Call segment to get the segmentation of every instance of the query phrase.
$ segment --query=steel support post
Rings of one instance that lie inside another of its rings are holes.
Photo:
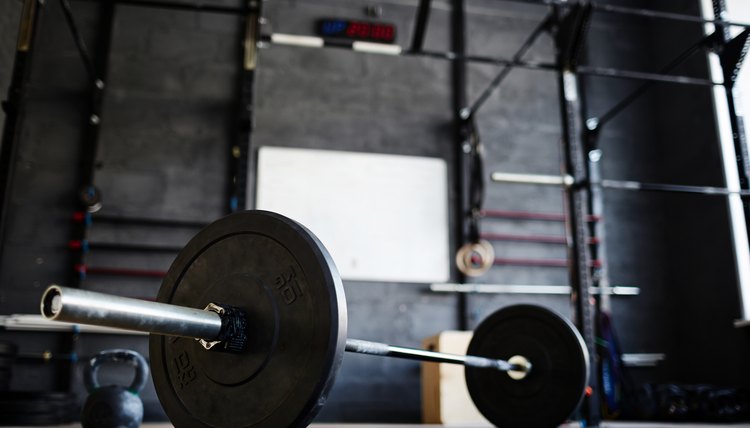
[[[237,115],[237,128],[235,138],[231,144],[230,153],[228,191],[228,211],[232,212],[250,208],[248,201],[254,206],[254,182],[250,174],[250,166],[254,164],[254,152],[252,146],[252,135],[254,127],[254,111],[255,77],[258,58],[258,43],[260,39],[261,15],[261,1],[251,0],[246,7],[243,21],[244,25],[242,44],[242,52],[238,86]]]
[[[106,76],[115,15],[115,5],[111,2],[102,2],[99,6],[99,14],[96,43],[94,47],[94,54],[86,68],[89,73],[94,73],[90,82],[90,98],[89,111],[84,124],[85,128],[81,145],[80,175],[77,190],[80,201],[80,207],[82,211],[92,211],[92,205],[85,198],[97,197],[98,190],[93,186],[102,116],[103,99],[106,87]],[[73,228],[73,240],[86,240],[88,222],[81,222]],[[81,274],[72,268],[72,277],[68,284],[79,284],[83,278]],[[73,266],[84,264],[83,253],[73,255]],[[68,22],[74,35],[79,33],[72,12]],[[82,39],[76,40],[79,49],[85,46]],[[81,56],[88,57],[88,53],[84,50]]]
[[[565,12],[560,8],[556,8],[555,44],[558,67],[558,82],[562,129],[561,147],[564,158],[563,174],[571,175],[578,184],[566,189],[566,207],[568,215],[566,225],[568,244],[569,276],[576,313],[576,320],[591,357],[589,385],[592,392],[588,396],[584,405],[584,413],[587,426],[596,427],[601,422],[598,381],[598,366],[595,342],[596,302],[590,291],[593,284],[591,269],[591,256],[588,245],[590,239],[589,228],[586,219],[590,215],[589,208],[590,188],[579,183],[590,183],[589,180],[585,149],[582,108],[576,67],[579,54],[583,46],[588,20],[591,10],[589,6],[582,4]]]
[[[456,252],[465,243],[468,236],[468,220],[471,215],[468,200],[468,190],[469,176],[468,165],[470,153],[467,149],[471,147],[469,140],[471,132],[471,122],[461,114],[467,106],[467,63],[465,59],[458,59],[451,62],[452,68],[452,87],[454,131],[454,150],[453,187],[456,210],[454,215],[456,225],[454,239]],[[451,29],[451,50],[464,58],[466,50],[465,5],[464,0],[452,0]],[[459,293],[458,298],[458,328],[462,330],[468,330],[468,320],[466,296]],[[465,275],[454,267],[457,282],[463,283],[466,279]]]
[[[419,52],[422,50],[431,7],[431,0],[420,0],[419,3],[415,23],[415,27],[410,50],[412,52]]]
[[[26,97],[32,61],[36,30],[39,24],[39,18],[43,4],[37,0],[24,0],[20,21],[16,50],[10,85],[8,89],[7,99],[1,104],[5,114],[2,137],[0,144],[0,257],[4,246],[5,236],[5,227],[10,203],[16,155],[18,148],[24,114]]]
[[[750,189],[750,158],[748,152],[743,115],[739,107],[741,102],[735,84],[748,47],[748,29],[732,39],[726,19],[726,5],[724,0],[712,0],[714,17],[719,23],[716,27],[718,59],[715,54],[708,57],[712,75],[722,74],[724,79],[724,91],[714,90],[714,97],[716,101],[717,121],[726,185],[729,190],[744,191]],[[735,325],[744,326],[750,319],[750,253],[747,222],[750,215],[750,201],[741,199],[740,195],[736,194],[727,197],[730,224],[740,300],[740,318]],[[729,123],[729,129],[725,129],[727,118]],[[722,103],[721,97],[725,99],[726,104]]]
[[[98,204],[94,201],[101,196],[93,185],[101,122],[101,117],[110,47],[112,36],[115,11],[115,5],[110,1],[99,3],[99,15],[96,41],[94,47],[94,55],[90,58],[83,39],[82,39],[73,14],[69,9],[69,5],[65,2],[61,2],[62,7],[66,9],[66,19],[90,79],[89,106],[89,112],[84,124],[85,128],[81,145],[81,160],[79,166],[80,173],[76,195],[79,199],[80,207],[83,211],[91,211]],[[85,252],[78,252],[71,255],[72,260],[71,279],[68,283],[80,286],[83,276],[77,267],[85,264]],[[72,239],[86,240],[88,226],[87,222],[81,222],[72,227]],[[71,390],[76,374],[77,366],[71,362],[68,372],[68,376],[63,386],[63,390]],[[79,335],[76,331],[70,335],[68,347],[65,351],[71,353],[77,353]]]

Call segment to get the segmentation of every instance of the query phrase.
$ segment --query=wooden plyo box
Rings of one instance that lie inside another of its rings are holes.
[[[454,364],[438,363],[422,363],[422,415],[423,423],[459,426],[468,426],[487,427],[492,426],[480,413],[473,403],[466,386],[463,366]],[[472,336],[472,332],[460,331],[445,331],[437,335],[423,340],[423,349],[461,355],[465,355]]]

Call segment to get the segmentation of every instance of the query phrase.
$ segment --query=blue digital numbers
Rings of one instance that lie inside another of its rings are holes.
[[[329,36],[333,37],[338,36],[344,34],[348,25],[347,21],[341,20],[336,20],[330,19],[328,20],[322,20],[320,24],[320,30],[322,36]]]

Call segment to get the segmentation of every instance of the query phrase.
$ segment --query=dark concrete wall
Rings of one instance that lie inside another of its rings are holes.
[[[227,161],[234,138],[242,25],[237,17],[119,6],[114,28],[95,179],[104,196],[103,214],[203,221],[220,217],[226,208]],[[636,381],[682,381],[747,382],[747,377],[733,377],[749,354],[727,321],[736,316],[736,289],[727,260],[728,234],[721,220],[726,210],[719,200],[612,191],[604,196],[611,283],[641,287],[641,296],[613,298],[612,311],[625,352],[666,352],[668,360],[657,368],[632,371]],[[367,55],[345,51],[272,46],[261,50],[257,77],[255,147],[267,145],[428,156],[453,161],[450,63],[434,59]],[[75,208],[83,128],[88,118],[88,82],[57,2],[47,2],[40,30],[28,114],[24,125],[0,276],[0,313],[36,313],[40,291],[47,283],[71,281],[72,255],[64,248],[73,235],[69,218]],[[601,133],[604,177],[714,185],[720,176],[710,100],[705,89],[658,86],[610,123]],[[514,70],[476,117],[486,152],[486,170],[554,174],[560,172],[560,121],[556,76],[550,72]],[[458,326],[458,299],[455,295],[430,293],[425,285],[365,282],[346,282],[350,336],[415,346],[425,337]],[[413,362],[347,355],[320,421],[416,422],[420,418],[419,366]],[[593,21],[585,60],[588,64],[654,71],[683,45],[677,42],[697,37],[695,26],[660,29],[653,21],[596,14]],[[544,14],[544,8],[492,1],[471,1],[467,10],[469,52],[509,57]],[[267,1],[265,31],[313,35],[315,18],[337,16],[365,19],[365,1]],[[559,189],[487,184],[486,208],[562,213],[564,200]],[[183,245],[197,229],[97,223],[89,230],[89,240]],[[566,296],[468,296],[466,300],[471,328],[497,308],[522,301],[547,305],[569,316],[571,304]],[[566,269],[497,267],[475,282],[515,284],[568,284]],[[589,116],[600,115],[639,84],[604,78],[583,79]],[[96,251],[86,258],[91,265],[164,270],[175,255]],[[159,279],[91,276],[83,284],[85,288],[138,297],[155,296]],[[55,377],[66,376],[68,368],[26,364],[17,366],[16,388],[65,388]],[[140,337],[83,335],[74,343],[83,356],[108,347],[128,347],[147,353],[146,341]],[[382,20],[398,24],[398,44],[409,46],[416,2],[383,2]],[[483,231],[563,235],[563,224],[484,219]],[[450,4],[435,0],[426,42],[428,49],[448,50]],[[565,258],[564,247],[533,244],[497,243],[494,248],[500,257]],[[0,337],[19,341],[24,352],[67,349],[69,336],[3,332]],[[87,40],[94,45],[98,10],[96,3],[73,1],[74,10]],[[498,71],[498,67],[472,64],[469,68],[469,100],[473,102]],[[716,345],[713,338],[722,342],[716,349],[732,355],[722,368],[694,370]],[[527,56],[529,60],[552,61],[552,40],[543,34]],[[152,419],[162,417],[151,384],[144,395]],[[681,73],[705,73],[705,65],[699,60]],[[76,391],[83,396],[78,366],[71,381]],[[651,2],[624,1],[617,4],[652,7]],[[10,70],[10,58],[4,57],[0,69]],[[702,311],[707,304],[718,318]],[[701,227],[709,220],[717,229]]]
[[[677,358],[670,348],[675,329],[680,328],[670,321],[675,305],[665,264],[666,254],[670,252],[665,229],[668,223],[664,194],[607,190],[604,194],[604,213],[609,277],[612,285],[631,285],[640,287],[641,294],[635,298],[612,297],[611,310],[613,321],[623,352],[666,353],[667,360],[655,369],[632,369],[628,372],[636,386],[642,382],[672,382],[670,367]],[[657,103],[653,87],[601,128],[597,147],[602,151],[601,169],[603,178],[661,183],[663,165],[659,155],[658,137],[655,132]],[[653,48],[653,26],[660,23],[643,18],[594,13],[585,62],[595,66],[654,72],[671,58]],[[623,80],[592,76],[584,79],[587,117],[597,117],[605,115],[619,102],[644,83],[636,80]],[[649,2],[630,2],[630,6],[653,7]],[[710,105],[705,111],[710,114]]]
[[[22,5],[21,0],[13,0],[0,3],[0,64],[3,64],[0,68],[0,89],[4,100],[5,98],[7,89],[11,81],[13,58],[14,60],[18,28]],[[5,113],[3,110],[0,114],[0,123],[5,119]]]

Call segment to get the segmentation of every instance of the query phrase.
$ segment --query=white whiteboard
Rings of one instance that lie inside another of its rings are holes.
[[[434,158],[272,147],[261,147],[259,151],[256,202],[257,209],[273,211],[287,216],[303,224],[319,238],[330,252],[343,278],[353,280],[429,283],[448,281],[450,264],[449,243],[447,166],[445,160]]]

